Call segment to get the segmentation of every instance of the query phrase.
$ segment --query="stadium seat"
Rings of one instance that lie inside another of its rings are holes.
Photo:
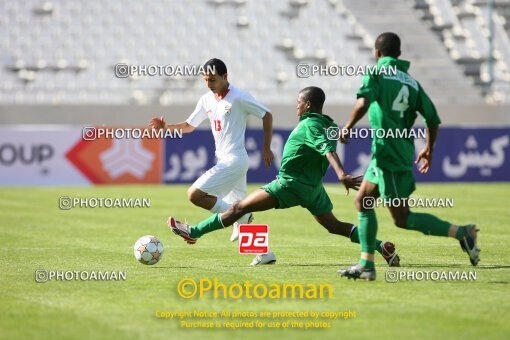
[[[389,2],[346,0],[287,0],[283,1],[261,0],[217,0],[189,1],[147,0],[103,3],[87,1],[60,2],[29,0],[22,3],[14,1],[2,3],[4,14],[1,25],[8,27],[0,32],[0,46],[5,56],[0,72],[4,84],[1,88],[0,103],[86,103],[123,104],[133,102],[179,104],[194,103],[204,89],[199,79],[166,79],[162,77],[143,77],[134,81],[114,78],[114,65],[121,60],[143,64],[201,64],[213,55],[226,60],[232,82],[258,95],[261,101],[268,103],[294,102],[296,89],[311,82],[318,83],[335,94],[327,99],[333,104],[350,103],[360,81],[360,77],[317,77],[302,80],[296,76],[296,62],[368,65],[373,63],[372,46],[377,33],[391,29],[402,35],[406,53],[402,57],[412,59],[411,73],[418,77],[437,103],[453,103],[459,100],[456,94],[462,90],[464,101],[483,102],[482,90],[487,80],[487,22],[486,2],[474,0],[397,0]],[[509,99],[510,23],[510,1],[497,1],[494,15],[495,77],[493,81],[498,98]],[[35,93],[26,87],[30,82],[39,92]],[[438,72],[429,72],[432,65]],[[197,16],[186,15],[191,11]],[[58,88],[58,95],[51,95]],[[380,15],[383,11],[392,15]]]

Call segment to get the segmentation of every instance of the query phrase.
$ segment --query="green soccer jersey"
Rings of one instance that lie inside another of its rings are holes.
[[[378,60],[377,67],[378,72],[365,75],[362,86],[357,93],[357,97],[365,97],[370,101],[369,118],[371,128],[384,130],[384,134],[380,133],[374,133],[372,144],[372,157],[377,166],[394,172],[412,170],[414,157],[414,139],[407,133],[407,138],[398,138],[397,130],[401,133],[412,128],[418,111],[423,118],[427,127],[437,126],[441,123],[434,106],[432,102],[419,83],[407,73],[411,62],[390,57],[383,57]],[[393,72],[396,65],[397,71]],[[379,70],[384,67],[384,71]]]
[[[336,124],[329,116],[316,113],[307,113],[302,116],[298,125],[290,134],[284,147],[281,165],[279,172],[279,176],[288,179],[292,179],[307,185],[315,186],[321,184],[329,164],[325,154],[336,151],[337,140],[328,140],[326,132],[328,128],[338,128]]]

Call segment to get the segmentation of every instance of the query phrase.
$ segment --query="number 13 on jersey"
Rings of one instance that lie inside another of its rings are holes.
[[[222,129],[221,120],[214,120],[214,130],[217,131],[221,131]]]

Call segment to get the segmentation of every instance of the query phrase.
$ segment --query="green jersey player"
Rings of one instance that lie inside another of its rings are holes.
[[[357,92],[358,100],[343,131],[342,139],[345,143],[348,133],[368,110],[370,126],[374,129],[382,129],[386,135],[376,134],[372,142],[372,160],[366,172],[355,202],[356,207],[359,212],[359,235],[361,247],[361,257],[359,263],[349,268],[339,270],[340,274],[349,278],[375,280],[374,252],[377,229],[377,221],[373,204],[376,197],[380,196],[387,202],[399,202],[388,208],[396,226],[403,229],[420,231],[426,235],[451,237],[460,241],[462,249],[467,252],[473,265],[478,264],[477,230],[474,225],[459,226],[442,220],[431,214],[411,212],[406,200],[415,189],[415,180],[413,175],[414,145],[412,135],[403,136],[396,131],[410,131],[417,117],[417,112],[423,117],[427,128],[427,140],[425,148],[420,152],[414,164],[419,164],[420,173],[426,173],[430,166],[440,120],[432,102],[418,82],[407,73],[410,63],[400,59],[400,39],[395,33],[383,33],[375,41],[375,52],[378,72],[364,76],[362,87]],[[398,68],[396,74],[392,74],[388,71],[390,66]],[[383,73],[380,68],[388,68]]]
[[[252,193],[242,200],[235,203],[225,212],[221,214],[216,214],[194,226],[186,225],[169,216],[168,223],[173,232],[185,239],[188,243],[193,244],[204,234],[232,225],[239,217],[252,212],[263,211],[274,208],[279,209],[301,206],[309,210],[316,220],[331,233],[349,237],[352,242],[359,243],[358,228],[352,224],[339,221],[332,213],[333,206],[330,199],[323,186],[323,178],[327,169],[331,165],[339,179],[345,187],[348,193],[349,189],[358,189],[361,182],[361,176],[355,177],[346,174],[336,152],[337,141],[327,139],[327,128],[338,128],[333,120],[322,112],[325,96],[324,92],[319,87],[307,87],[299,92],[297,104],[297,114],[299,118],[299,123],[289,136],[284,148],[281,166],[277,179]],[[394,246],[391,242],[382,242],[377,240],[377,249],[383,256],[390,266],[399,266],[399,259]]]

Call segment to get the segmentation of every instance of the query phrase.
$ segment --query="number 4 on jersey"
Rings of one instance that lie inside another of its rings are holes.
[[[409,88],[405,85],[403,85],[392,104],[392,110],[395,111],[400,112],[400,118],[404,118],[404,113],[407,109],[409,107],[408,102],[409,92]]]

